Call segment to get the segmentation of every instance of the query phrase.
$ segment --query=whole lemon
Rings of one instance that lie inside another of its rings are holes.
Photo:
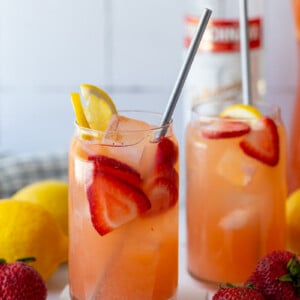
[[[68,234],[68,186],[66,182],[58,180],[54,180],[50,179],[52,180],[47,180],[36,182],[32,184],[28,185],[21,189],[12,196],[13,199],[30,202],[37,203],[43,206],[47,210],[54,216],[61,226],[65,234]]]
[[[27,257],[35,257],[36,261],[32,262],[32,266],[39,272],[45,281],[54,273],[59,265],[67,260],[68,248],[68,239],[55,219],[49,212],[39,205],[33,203],[9,199],[7,200],[0,200],[0,258],[4,258],[6,261],[11,262],[17,259]]]
[[[292,193],[288,198],[286,204],[286,210],[287,230],[287,245],[290,250],[295,253],[300,254],[300,189],[298,189]]]

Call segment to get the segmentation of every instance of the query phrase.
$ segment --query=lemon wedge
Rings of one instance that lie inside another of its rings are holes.
[[[222,111],[220,115],[223,117],[242,118],[258,118],[262,117],[262,113],[257,109],[254,107],[250,105],[242,104],[235,104],[233,105],[228,107]]]
[[[81,92],[83,96],[87,102],[85,109],[85,115],[90,128],[102,131],[106,130],[108,124],[113,114],[117,114],[117,110],[113,101],[109,95],[103,90],[95,86],[88,84],[81,84],[80,86]]]
[[[71,93],[71,99],[73,107],[75,114],[77,124],[82,127],[86,128],[90,128],[89,124],[86,118],[82,105],[79,93]]]

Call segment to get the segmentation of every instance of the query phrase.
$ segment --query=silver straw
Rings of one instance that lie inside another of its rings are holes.
[[[251,105],[252,101],[251,88],[251,75],[250,62],[249,45],[249,41],[248,18],[248,13],[247,0],[240,0],[240,42],[241,63],[242,71],[242,85],[243,99],[243,103],[247,105]]]
[[[162,130],[158,134],[155,139],[159,139],[162,136],[164,136],[168,129],[166,125],[170,122],[171,119],[178,100],[180,96],[183,87],[191,66],[194,58],[198,50],[200,42],[202,38],[211,15],[212,11],[209,9],[205,8],[200,19],[197,29],[190,46],[188,50],[187,56],[181,69],[171,94],[165,111],[161,121],[161,126],[163,126]]]

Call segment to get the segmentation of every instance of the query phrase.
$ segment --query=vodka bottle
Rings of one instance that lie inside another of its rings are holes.
[[[186,13],[184,17],[184,47],[186,53],[192,38],[200,16],[205,7],[212,9],[212,15],[207,28],[185,84],[184,98],[184,118],[186,122],[189,118],[190,111],[192,106],[202,100],[220,96],[225,97],[242,97],[242,85],[240,44],[239,21],[239,0],[186,0]],[[263,32],[263,0],[250,0],[248,4],[249,34],[250,59],[251,63],[251,78],[252,86],[251,90],[254,101],[258,100],[262,95],[264,91],[263,70],[262,66]]]

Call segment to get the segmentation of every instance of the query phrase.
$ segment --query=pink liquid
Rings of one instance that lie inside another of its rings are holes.
[[[199,280],[216,283],[225,282],[242,283],[249,277],[259,259],[264,255],[272,250],[285,248],[285,201],[286,197],[285,174],[285,153],[286,149],[285,140],[285,131],[279,118],[275,117],[280,143],[280,158],[277,166],[271,167],[245,154],[239,145],[244,136],[240,137],[211,139],[203,137],[201,132],[207,123],[207,119],[200,121],[197,117],[189,125],[186,133],[187,197],[188,260],[188,271]],[[219,122],[219,118],[210,122]]]
[[[152,214],[145,214],[126,224],[102,236],[96,231],[92,223],[86,191],[86,185],[89,179],[90,170],[94,168],[93,163],[87,160],[88,156],[95,155],[106,155],[129,165],[141,174],[144,179],[147,175],[147,171],[154,163],[153,159],[156,149],[156,144],[151,142],[149,136],[129,146],[109,146],[93,141],[81,139],[79,135],[75,135],[71,143],[69,165],[69,186],[70,210],[69,214],[70,240],[69,265],[70,287],[72,299],[84,300],[97,299],[105,300],[118,299],[138,300],[142,299],[159,300],[171,299],[176,294],[178,271],[178,205],[176,204],[168,209]],[[138,164],[136,159],[139,155],[138,153],[142,153]],[[150,151],[140,152],[147,147]],[[175,137],[171,136],[175,143]],[[131,139],[137,138],[132,135]]]

